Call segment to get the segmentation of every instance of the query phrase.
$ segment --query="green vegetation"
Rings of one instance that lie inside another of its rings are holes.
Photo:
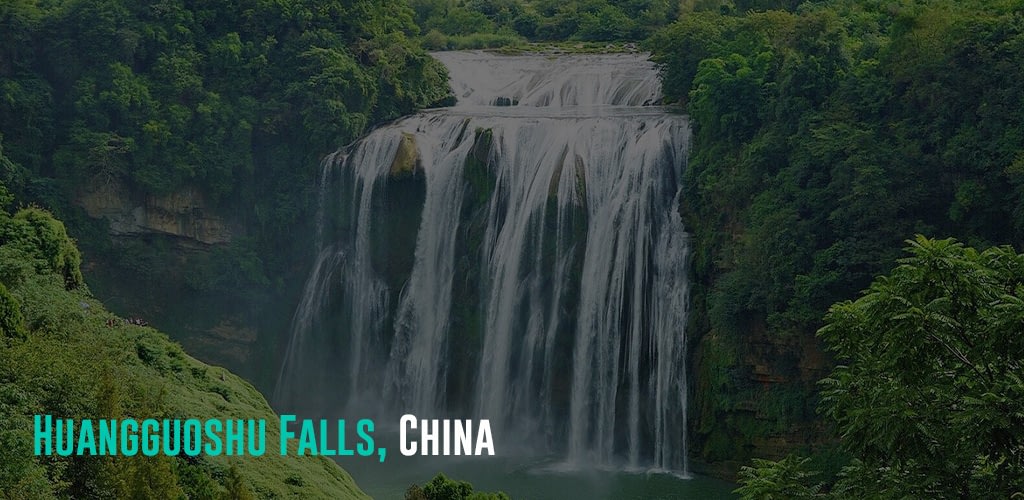
[[[511,45],[505,45],[492,51],[505,55],[538,54],[604,54],[637,52],[638,48],[636,43],[630,42],[591,42],[569,41],[551,41],[547,42],[527,42]]]
[[[808,460],[792,457],[777,462],[759,461],[741,473],[743,484],[737,491],[747,498],[1010,498],[1024,494],[1024,340],[1019,333],[1024,314],[1024,256],[1005,245],[980,252],[952,240],[917,239],[911,242],[909,253],[889,275],[877,278],[861,299],[834,304],[820,333],[841,364],[822,382],[821,411],[837,426],[843,449],[855,458],[833,478],[809,469]]]
[[[669,23],[679,15],[681,3],[676,1],[657,0],[410,0],[416,22],[423,29],[423,47],[434,50],[494,48],[521,45],[526,41],[558,41],[599,42],[641,40],[657,29]]]
[[[90,296],[79,268],[83,258],[67,233],[79,238],[87,261],[101,259],[122,272],[119,285],[161,296],[137,295],[170,319],[254,310],[285,323],[307,262],[314,185],[318,160],[377,124],[449,99],[444,69],[422,50],[501,47],[505,51],[632,51],[624,42],[643,39],[661,67],[666,96],[688,108],[695,130],[682,207],[695,244],[691,335],[696,339],[694,453],[706,461],[751,459],[754,441],[796,429],[820,434],[782,447],[818,446],[829,437],[816,423],[815,405],[838,427],[840,452],[759,462],[743,472],[742,495],[756,497],[1013,495],[1021,492],[1020,342],[1012,337],[1021,258],[1004,246],[978,253],[950,242],[919,241],[892,276],[871,282],[897,260],[902,240],[915,233],[951,235],[975,247],[1024,243],[1024,17],[1017,2],[930,0],[581,0],[238,1],[196,3],[183,0],[9,0],[0,3],[0,181],[29,206],[14,211],[7,188],[0,190],[0,402],[0,427],[0,490],[15,497],[178,493],[201,498],[334,491],[359,496],[349,478],[327,461],[266,458],[255,464],[230,461],[35,459],[23,450],[26,416],[43,411],[66,415],[272,415],[264,400],[240,379],[197,362],[153,330],[118,323]],[[110,242],[108,225],[89,218],[74,203],[84,193],[116,187],[137,201],[197,187],[214,211],[232,215],[244,230],[230,244],[184,255],[164,237]],[[819,389],[806,359],[823,341],[841,364]],[[417,498],[466,498],[469,486],[440,476],[412,493]],[[468,308],[458,314],[461,327],[471,328],[476,319]],[[867,297],[827,309],[870,285]],[[464,234],[458,244],[473,246],[475,234]],[[277,339],[259,339],[269,352]]]
[[[4,52],[0,72],[0,116],[9,159],[25,167],[12,185],[44,202],[63,189],[122,180],[147,193],[166,194],[190,183],[199,184],[216,203],[239,199],[249,202],[260,226],[284,227],[292,223],[303,193],[277,189],[304,181],[321,156],[359,136],[369,124],[392,119],[446,97],[445,71],[409,39],[419,31],[407,6],[359,1],[314,2],[302,0],[191,6],[182,1],[68,0],[43,3],[21,0],[0,5]]]
[[[412,10],[404,3],[363,0],[306,0],[202,2],[179,0],[13,0],[0,2],[0,140],[7,160],[0,167],[0,178],[19,199],[45,207],[66,222],[93,270],[94,289],[122,293],[126,298],[109,302],[120,310],[146,314],[183,337],[183,332],[207,330],[228,317],[244,317],[260,310],[273,318],[290,315],[275,308],[288,308],[309,259],[313,203],[319,160],[375,125],[444,100],[449,93],[445,69],[421,49]],[[199,245],[155,233],[132,239],[111,239],[108,223],[90,218],[81,208],[85,195],[132,209],[154,199],[194,191],[202,201],[189,209],[197,214],[220,216],[231,231],[231,244],[194,251]],[[195,303],[182,304],[182,297],[195,298]]]
[[[502,492],[494,493],[474,492],[471,483],[449,479],[444,474],[440,473],[422,487],[414,484],[406,491],[405,500],[509,500],[509,496]]]
[[[693,154],[684,180],[686,225],[695,233],[692,333],[702,338],[697,353],[731,361],[723,366],[708,364],[695,377],[715,382],[696,393],[701,425],[694,436],[698,453],[706,459],[750,459],[751,424],[738,417],[755,405],[783,427],[810,429],[816,416],[792,405],[814,403],[818,394],[813,382],[822,375],[807,371],[807,357],[828,306],[864,288],[896,260],[901,242],[915,233],[950,235],[977,247],[1024,243],[1024,158],[1024,114],[1024,19],[1013,3],[974,1],[857,1],[837,0],[788,5],[757,5],[791,10],[749,10],[729,7],[687,14],[646,43],[662,66],[666,95],[687,107],[694,125]],[[749,402],[766,394],[757,384],[756,363],[767,363],[770,374],[803,391],[802,397],[785,396],[787,404]],[[725,357],[708,350],[715,345],[732,347],[739,352]],[[790,441],[791,448],[814,443]]]
[[[29,207],[12,214],[0,209],[0,498],[168,498],[233,499],[296,496],[304,498],[362,498],[366,497],[343,470],[326,458],[285,456],[269,453],[259,458],[162,456],[112,457],[69,456],[35,457],[32,450],[32,415],[51,414],[60,418],[210,418],[277,419],[264,398],[248,383],[225,370],[197,362],[160,333],[147,327],[135,326],[107,312],[82,285],[75,246],[65,233],[63,224],[39,208]],[[276,425],[267,426],[267,443],[278,442]],[[0,199],[6,207],[12,201],[5,187],[0,183]]]

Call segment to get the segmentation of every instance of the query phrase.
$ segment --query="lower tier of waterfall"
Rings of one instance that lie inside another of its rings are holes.
[[[307,414],[365,416],[397,422],[400,415],[490,419],[498,450],[564,454],[568,463],[646,467],[683,471],[686,466],[686,343],[688,238],[678,212],[680,181],[688,150],[689,125],[685,116],[652,107],[603,106],[540,112],[523,108],[451,108],[426,112],[385,126],[325,162],[320,197],[317,255],[294,321],[275,396],[279,408]]]

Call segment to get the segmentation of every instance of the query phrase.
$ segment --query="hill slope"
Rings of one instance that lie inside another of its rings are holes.
[[[180,498],[252,498],[367,498],[347,473],[327,458],[283,456],[274,453],[277,440],[276,417],[264,398],[250,384],[226,370],[196,361],[160,332],[111,315],[85,288],[79,268],[78,250],[66,234],[63,224],[41,209],[25,207],[12,215],[0,209],[0,498]],[[267,419],[267,453],[261,457],[33,457],[32,415],[49,414],[64,418],[224,418]],[[11,198],[0,184],[0,205],[9,206]]]

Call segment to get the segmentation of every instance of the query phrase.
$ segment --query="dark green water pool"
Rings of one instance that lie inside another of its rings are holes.
[[[606,470],[587,470],[567,466],[554,461],[502,458],[399,457],[390,458],[383,464],[360,460],[343,461],[342,465],[351,473],[360,487],[374,498],[384,500],[403,499],[405,490],[412,484],[424,484],[440,471],[454,479],[469,481],[477,491],[503,491],[516,500],[707,500],[736,498],[731,492],[736,486],[730,483],[702,476],[683,477],[677,474],[650,471]]]

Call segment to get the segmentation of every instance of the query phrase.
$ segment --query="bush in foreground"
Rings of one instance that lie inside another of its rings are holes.
[[[833,305],[819,334],[840,363],[822,382],[820,411],[836,425],[843,449],[854,457],[835,478],[822,478],[807,467],[809,461],[793,457],[778,462],[760,461],[742,471],[739,492],[744,498],[1007,498],[1024,495],[1024,258],[1007,245],[979,251],[952,240],[932,240],[920,236],[908,247],[909,257],[900,260],[897,269],[875,280],[862,298]]]
[[[502,492],[493,493],[483,492],[474,492],[471,484],[467,482],[449,479],[442,473],[440,473],[422,487],[414,484],[407,490],[405,496],[405,500],[510,500],[509,496]]]

